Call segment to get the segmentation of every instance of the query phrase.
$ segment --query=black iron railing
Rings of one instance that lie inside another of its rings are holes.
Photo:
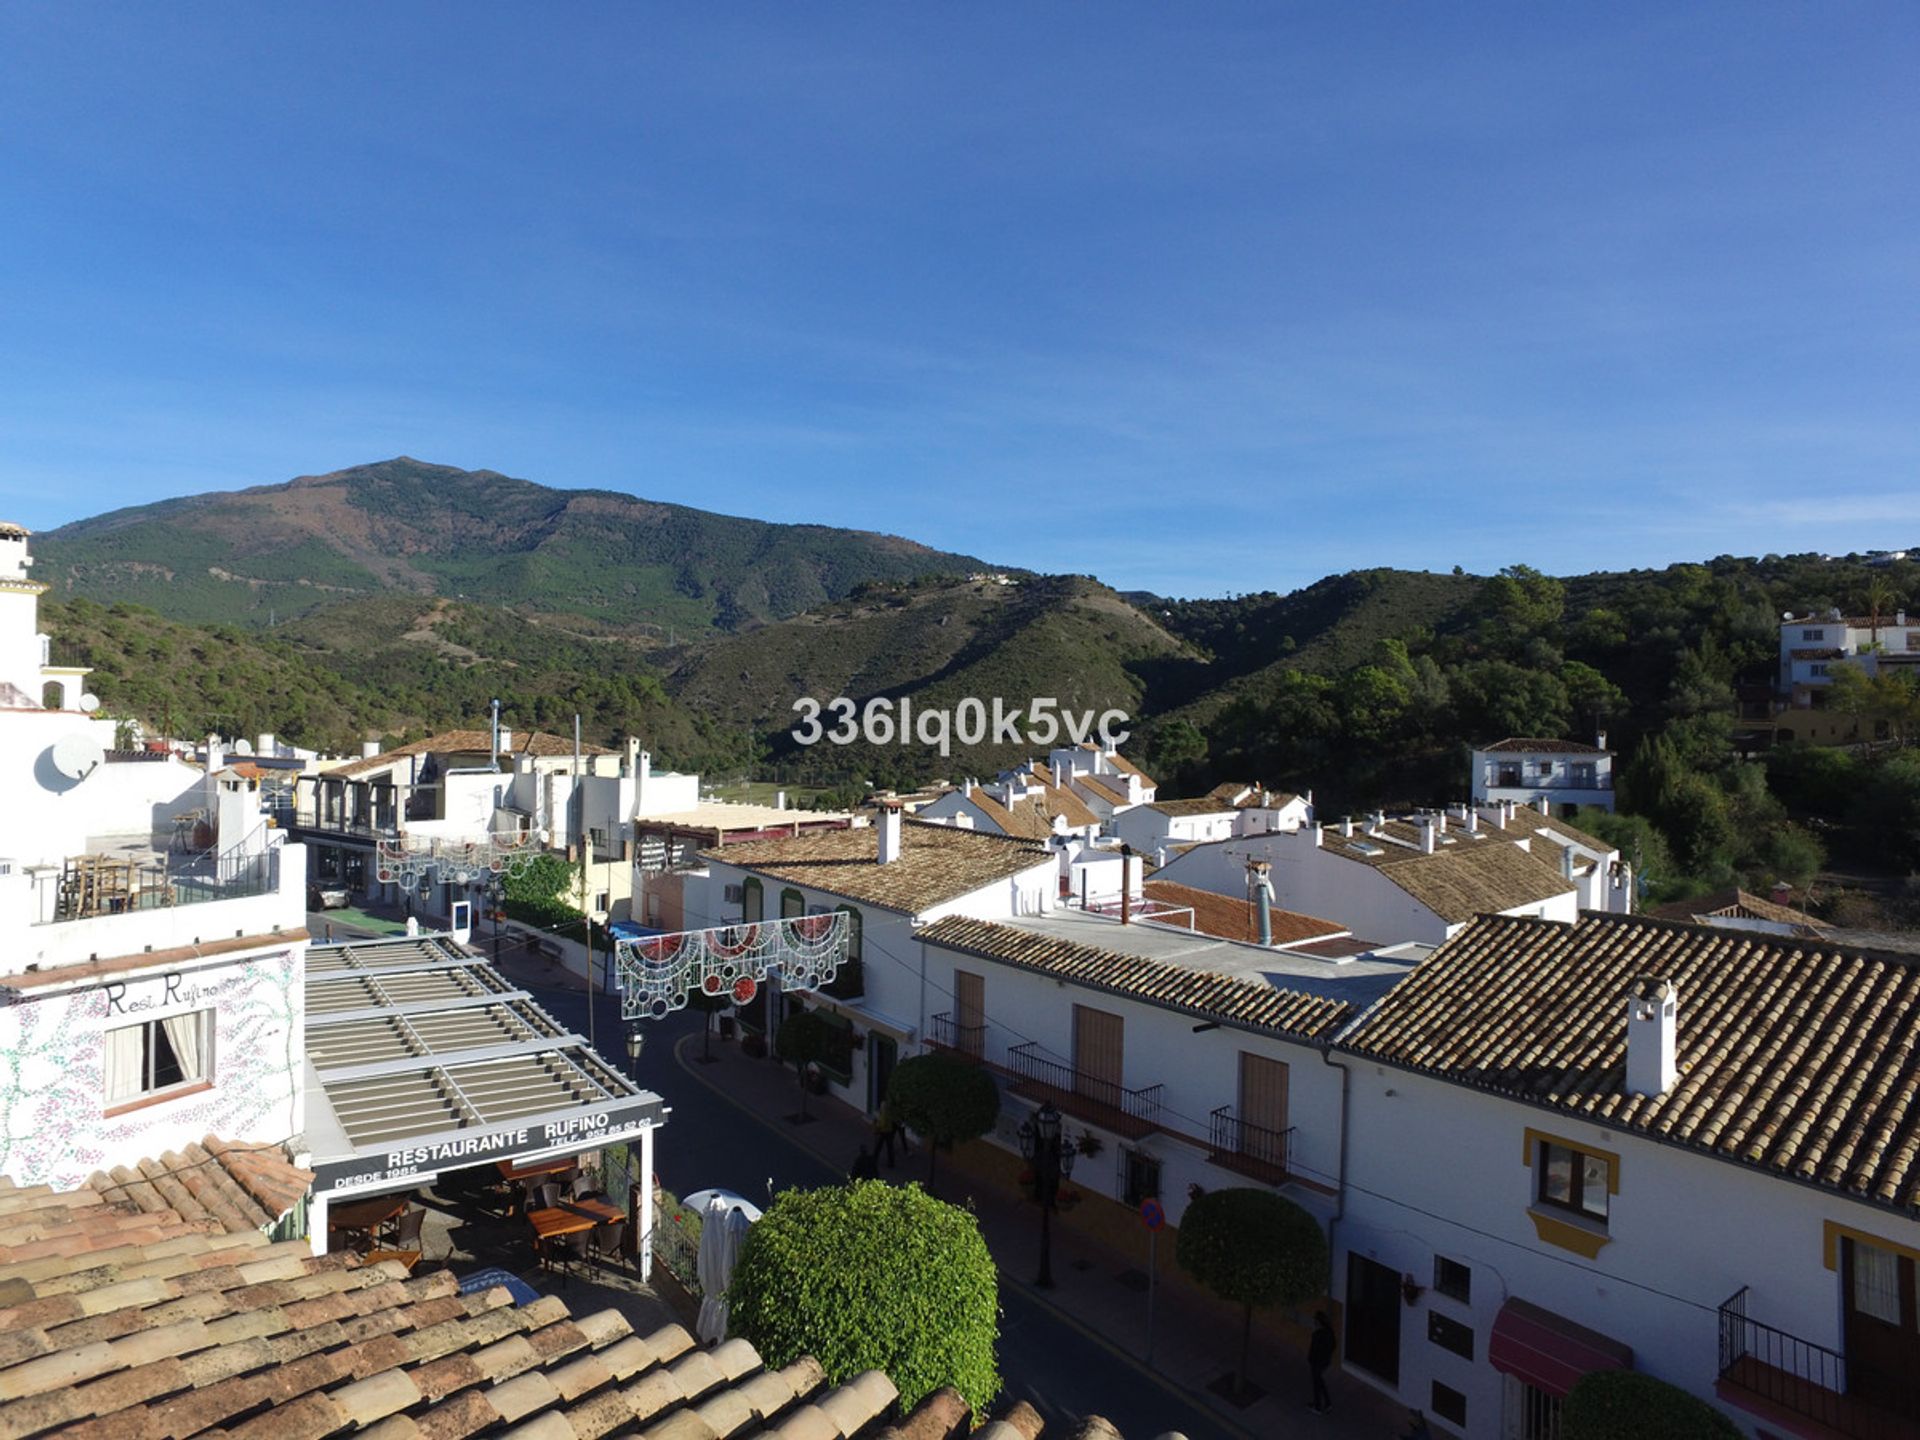
[[[1859,1440],[1916,1440],[1920,1435],[1920,1385],[1913,1376],[1849,1361],[1846,1355],[1750,1318],[1747,1314],[1749,1288],[1743,1287],[1718,1308],[1720,1381],[1767,1404]]]
[[[934,1045],[957,1053],[967,1058],[978,1060],[984,1058],[987,1026],[983,1023],[973,1024],[960,1024],[950,1012],[942,1012],[931,1017],[931,1040]]]
[[[1159,1085],[1135,1089],[1039,1055],[1037,1042],[1029,1042],[1009,1049],[1007,1067],[1021,1084],[1053,1102],[1063,1111],[1137,1135],[1156,1126],[1161,1107],[1163,1087]]]
[[[1210,1112],[1210,1159],[1237,1169],[1258,1168],[1278,1176],[1289,1173],[1290,1151],[1294,1128],[1274,1129],[1241,1119],[1234,1114],[1232,1106],[1221,1106]]]

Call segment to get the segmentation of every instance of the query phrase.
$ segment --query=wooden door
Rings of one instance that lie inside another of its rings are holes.
[[[1346,1303],[1346,1363],[1362,1368],[1390,1385],[1398,1384],[1402,1298],[1399,1273],[1357,1253],[1349,1252]]]
[[[1915,1261],[1894,1252],[1846,1238],[1843,1242],[1843,1271],[1846,1366],[1849,1392],[1870,1403],[1913,1415],[1920,1396],[1910,1378],[1920,1369],[1920,1314],[1916,1313]]]
[[[978,1059],[984,1052],[985,1022],[983,977],[978,974],[955,970],[955,1025],[954,1042],[957,1049]]]
[[[1123,1070],[1123,1016],[1075,1004],[1074,1009],[1074,1088],[1076,1092],[1116,1109],[1123,1108],[1122,1082]]]
[[[1287,1064],[1261,1055],[1242,1051],[1240,1057],[1239,1090],[1239,1153],[1284,1168],[1287,1159],[1286,1132],[1288,1128],[1289,1070]]]

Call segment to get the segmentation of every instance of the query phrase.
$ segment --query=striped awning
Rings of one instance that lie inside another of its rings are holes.
[[[1550,1395],[1564,1397],[1581,1377],[1599,1370],[1632,1368],[1633,1355],[1631,1347],[1523,1300],[1508,1299],[1494,1320],[1487,1359],[1496,1370],[1516,1377]]]

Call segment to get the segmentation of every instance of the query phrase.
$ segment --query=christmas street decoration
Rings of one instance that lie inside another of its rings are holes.
[[[616,962],[624,1019],[658,1019],[684,1007],[692,993],[730,997],[736,1005],[750,1003],[769,976],[778,975],[784,991],[809,991],[832,981],[848,952],[851,925],[845,911],[771,921],[752,921],[722,927],[618,941]]]

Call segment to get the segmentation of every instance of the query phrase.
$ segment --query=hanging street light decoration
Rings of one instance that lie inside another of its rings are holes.
[[[847,958],[851,928],[846,912],[754,922],[617,941],[615,956],[624,1019],[659,1019],[686,1006],[692,993],[728,997],[736,1004],[749,1004],[769,978],[777,976],[784,992],[811,991],[832,981]]]
[[[378,839],[376,878],[382,883],[396,883],[406,889],[419,889],[431,881],[449,885],[480,884],[519,874],[542,852],[540,832],[494,832],[479,840],[434,837],[419,841],[402,832]]]
[[[1062,1117],[1049,1099],[1020,1125],[1017,1133],[1022,1157],[1031,1170],[1034,1196],[1041,1208],[1041,1236],[1039,1268],[1035,1283],[1038,1288],[1052,1288],[1050,1221],[1060,1193],[1061,1182],[1071,1175],[1077,1148],[1073,1139],[1063,1134]]]

